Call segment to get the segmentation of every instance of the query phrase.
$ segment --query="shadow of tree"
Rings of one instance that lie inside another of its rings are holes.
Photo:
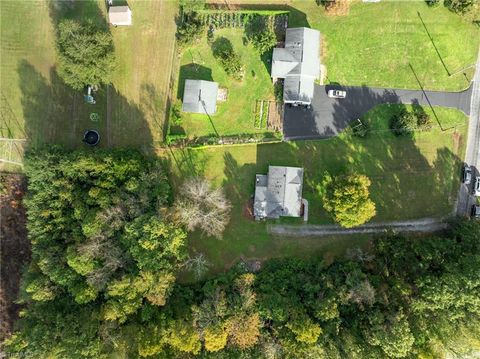
[[[106,90],[100,89],[95,96],[97,103],[93,105],[85,103],[82,95],[66,86],[57,75],[53,67],[50,72],[50,81],[41,74],[28,62],[24,60],[18,65],[19,83],[22,96],[21,100],[25,123],[25,131],[31,146],[39,146],[49,143],[60,144],[68,148],[75,148],[85,146],[82,141],[84,132],[89,129],[95,129],[101,134],[100,147],[133,147],[141,149],[148,154],[153,153],[152,136],[143,111],[136,105],[124,98],[114,87],[110,87],[112,114],[111,124],[107,122]],[[92,116],[93,112],[99,116]]]
[[[212,70],[204,66],[194,63],[190,63],[180,67],[179,76],[179,80],[177,92],[177,99],[182,99],[184,94],[185,82],[187,79],[202,80],[209,81],[213,81],[212,74]]]
[[[105,17],[105,13],[99,6],[99,2],[88,0],[84,1],[62,0],[49,0],[48,3],[49,9],[49,13],[56,30],[58,30],[58,26],[62,19],[81,19],[90,22],[100,29],[108,32],[108,25]]]
[[[217,37],[213,43],[211,45],[212,52],[214,57],[218,58],[219,56],[220,58],[223,53],[230,53],[234,52],[233,46],[230,40],[225,37]]]

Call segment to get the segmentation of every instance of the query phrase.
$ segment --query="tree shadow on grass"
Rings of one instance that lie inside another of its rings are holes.
[[[323,179],[326,173],[334,176],[350,172],[363,174],[369,177],[372,182],[370,189],[371,197],[377,208],[377,214],[373,221],[405,220],[431,216],[436,217],[447,216],[451,212],[458,187],[458,178],[450,176],[461,167],[461,159],[447,147],[432,149],[423,147],[423,151],[432,151],[436,158],[433,162],[425,157],[417,145],[415,136],[395,136],[389,132],[382,131],[362,138],[344,135],[326,140],[293,142],[271,145],[266,144],[257,146],[257,166],[262,166],[265,174],[267,165],[299,166],[305,169],[303,196],[309,200],[310,210],[310,223],[328,223],[332,220],[323,208],[321,197]],[[454,135],[452,130],[449,134],[440,133],[441,136]],[[434,140],[430,139],[432,146],[436,146]]]
[[[190,63],[180,67],[179,76],[179,80],[177,92],[177,99],[183,99],[185,85],[185,81],[188,79],[198,80],[213,81],[212,74],[212,70],[204,66],[194,63]]]
[[[75,1],[69,0],[65,1],[53,0],[49,0],[48,3],[50,16],[54,25],[56,30],[58,30],[58,26],[61,21],[65,19],[74,19],[93,23],[96,27],[105,31],[108,31],[108,25],[105,17],[105,13],[101,10],[97,1],[88,0],[80,1]]]
[[[143,111],[120,94],[114,87],[110,87],[111,122],[107,122],[107,95],[106,90],[100,90],[95,94],[96,104],[92,105],[85,103],[82,94],[72,90],[58,77],[54,68],[51,69],[49,81],[28,62],[24,60],[19,64],[18,69],[20,88],[22,95],[21,100],[25,124],[25,130],[30,146],[36,147],[48,144],[59,144],[71,149],[85,147],[86,145],[82,143],[83,135],[86,130],[95,129],[100,133],[100,141],[99,146],[108,148],[119,147],[129,147],[143,150],[147,154],[153,154],[152,136]],[[91,116],[94,112],[98,116]]]

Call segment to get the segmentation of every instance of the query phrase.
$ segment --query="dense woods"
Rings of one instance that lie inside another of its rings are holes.
[[[127,357],[177,358],[195,356],[213,358],[435,358],[446,350],[463,353],[480,348],[480,222],[461,220],[450,223],[450,229],[441,235],[418,238],[387,234],[374,240],[368,252],[353,248],[343,257],[327,264],[322,258],[299,259],[289,258],[266,261],[260,271],[254,273],[241,265],[206,281],[184,284],[175,282],[180,266],[188,260],[185,245],[187,234],[177,222],[176,208],[165,171],[157,161],[149,160],[134,151],[63,152],[57,148],[28,154],[26,163],[29,191],[27,201],[28,227],[32,248],[32,262],[24,276],[22,300],[26,306],[16,332],[7,343],[6,350],[11,357],[106,358],[113,353]],[[205,183],[197,181],[207,193],[212,191]]]

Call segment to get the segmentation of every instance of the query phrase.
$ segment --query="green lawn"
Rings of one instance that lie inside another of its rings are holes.
[[[245,133],[255,133],[266,132],[265,128],[255,128],[254,123],[255,108],[257,100],[274,100],[272,81],[270,77],[270,64],[263,62],[259,54],[251,44],[244,45],[243,41],[244,33],[242,29],[219,29],[215,31],[216,39],[223,37],[230,41],[234,49],[240,56],[245,72],[243,80],[237,81],[227,75],[217,60],[213,57],[212,46],[208,42],[206,36],[193,46],[186,49],[182,52],[177,89],[177,98],[179,102],[183,97],[184,84],[186,79],[196,79],[214,81],[218,82],[220,87],[228,90],[228,101],[217,103],[217,112],[209,118],[207,115],[182,113],[182,120],[180,126],[172,126],[172,134],[183,133],[190,137],[196,136],[223,135],[231,135]]]
[[[292,4],[306,15],[306,20],[298,16],[294,17],[288,26],[308,25],[321,31],[323,44],[323,62],[327,68],[328,82],[337,82],[341,84],[407,88],[418,88],[419,86],[412,72],[411,65],[425,88],[439,90],[462,90],[468,86],[473,76],[473,66],[466,71],[466,76],[461,72],[450,77],[449,75],[465,67],[475,63],[480,37],[479,28],[443,7],[429,8],[424,1],[383,1],[379,3],[367,4],[359,2],[351,5],[349,16],[330,17],[325,15],[322,7],[317,7],[313,1],[299,1]]]
[[[170,92],[171,71],[174,57],[177,3],[173,1],[128,1],[133,14],[133,25],[129,27],[108,27],[113,36],[116,56],[118,64],[110,87],[102,86],[95,95],[97,104],[89,105],[84,102],[82,92],[69,89],[56,74],[55,27],[61,18],[73,18],[93,21],[102,26],[107,26],[105,1],[99,0],[88,0],[76,2],[18,1],[0,1],[1,13],[1,109],[1,137],[27,138],[30,146],[40,145],[47,142],[59,143],[71,147],[83,147],[81,140],[84,130],[94,128],[100,131],[102,147],[121,147],[130,146],[147,149],[162,140],[165,123],[165,113]],[[94,122],[90,121],[90,113],[97,113],[101,120]],[[107,99],[110,107],[110,121],[107,121],[108,108]]]
[[[266,227],[270,222],[256,222],[247,218],[244,214],[254,190],[254,177],[256,173],[266,173],[269,164],[305,167],[305,174],[303,196],[310,201],[310,223],[333,223],[323,209],[318,193],[325,173],[336,174],[349,170],[365,174],[372,179],[371,196],[377,207],[377,214],[372,221],[381,221],[420,218],[430,216],[446,216],[452,211],[460,180],[459,175],[465,148],[467,116],[456,110],[436,107],[435,112],[445,131],[440,130],[438,125],[430,132],[420,132],[411,137],[395,137],[388,129],[389,114],[396,109],[394,105],[378,106],[365,115],[363,120],[371,123],[372,133],[366,138],[360,139],[345,133],[329,140],[288,142],[275,144],[245,145],[176,150],[170,151],[174,184],[179,184],[186,177],[193,174],[206,176],[217,186],[223,186],[233,205],[231,220],[222,240],[203,237],[198,233],[194,233],[191,238],[192,251],[205,252],[217,270],[229,265],[242,256],[263,258],[282,255],[306,253],[317,245],[321,247],[325,240],[291,240],[275,238],[267,234]],[[352,238],[340,238],[337,245],[341,246]],[[278,222],[293,222],[283,219]],[[424,109],[434,118],[430,110]]]

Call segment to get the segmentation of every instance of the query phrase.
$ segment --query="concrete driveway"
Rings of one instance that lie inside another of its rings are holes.
[[[386,103],[399,104],[419,104],[425,107],[432,106],[440,106],[456,108],[468,115],[470,114],[470,106],[472,86],[461,92],[445,92],[397,89],[362,87],[328,86],[315,85],[314,96],[310,109],[303,107],[295,107],[285,106],[283,129],[285,140],[306,139],[317,139],[333,137],[345,129],[349,124],[377,105]],[[330,99],[326,93],[331,89],[338,89],[347,91],[347,97],[343,99]]]

